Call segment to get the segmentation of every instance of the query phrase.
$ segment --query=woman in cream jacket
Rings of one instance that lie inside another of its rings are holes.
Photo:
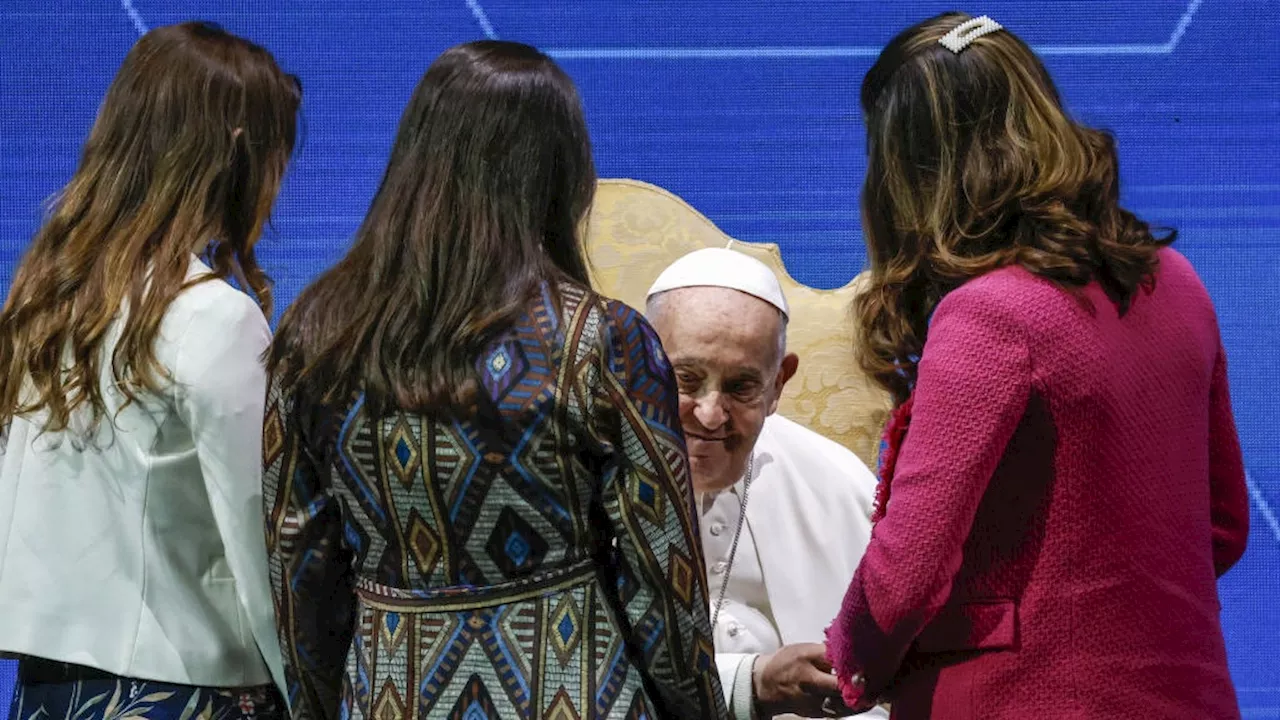
[[[0,650],[18,658],[20,674],[9,717],[267,717],[282,714],[280,655],[274,632],[260,498],[261,422],[265,385],[260,356],[268,343],[266,280],[252,252],[293,148],[300,89],[265,50],[211,25],[192,23],[151,30],[130,51],[107,93],[75,173],[17,269],[0,321]],[[233,276],[255,299],[225,282]]]

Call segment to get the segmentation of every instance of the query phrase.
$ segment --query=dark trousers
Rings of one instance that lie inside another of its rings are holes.
[[[97,669],[34,657],[18,657],[19,667],[8,720],[45,720],[49,718],[74,718],[78,720],[96,720],[122,716],[152,720],[183,720],[198,718],[215,718],[219,720],[275,720],[287,717],[286,706],[275,687],[270,685],[245,688],[210,688],[123,677]]]

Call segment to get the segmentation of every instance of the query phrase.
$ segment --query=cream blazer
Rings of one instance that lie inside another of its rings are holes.
[[[41,433],[42,415],[14,419],[9,428],[0,428],[0,650],[89,666],[127,677],[210,687],[235,687],[284,682],[269,586],[260,481],[265,372],[260,360],[271,335],[263,313],[249,297],[219,280],[210,280],[181,291],[166,312],[155,347],[157,358],[172,377],[165,392],[119,410],[124,398],[113,386],[109,361],[103,363],[101,385],[109,414],[90,444],[73,433]],[[118,319],[109,332],[103,357],[110,358],[123,328]],[[193,256],[188,278],[211,270]]]

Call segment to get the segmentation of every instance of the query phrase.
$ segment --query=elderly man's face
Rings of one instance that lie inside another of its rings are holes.
[[[680,415],[687,442],[695,490],[703,492],[728,488],[742,476],[766,417],[775,411],[783,385],[796,370],[797,360],[793,354],[780,359],[779,335],[783,319],[777,309],[762,300],[735,290],[717,287],[693,287],[668,291],[659,301],[652,322],[673,365],[680,392]]]

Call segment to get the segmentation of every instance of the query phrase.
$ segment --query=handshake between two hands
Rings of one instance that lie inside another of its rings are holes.
[[[753,685],[757,714],[764,719],[779,714],[792,714],[804,717],[844,717],[855,713],[842,700],[836,677],[826,657],[825,645],[818,643],[799,643],[785,646],[771,654],[762,655],[756,660],[753,670]]]

